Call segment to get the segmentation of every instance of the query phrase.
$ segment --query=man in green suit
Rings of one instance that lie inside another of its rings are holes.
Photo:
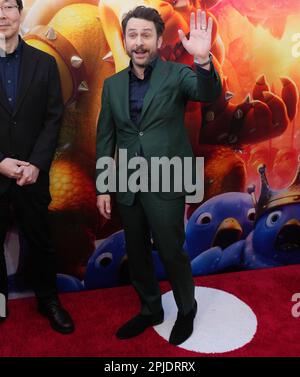
[[[199,10],[191,15],[189,39],[185,36],[182,30],[178,31],[183,46],[195,59],[196,72],[186,65],[170,62],[163,62],[158,56],[158,50],[161,46],[164,24],[159,14],[155,9],[139,6],[125,15],[122,21],[125,48],[131,59],[130,66],[126,69],[105,80],[102,97],[102,107],[98,123],[97,136],[97,167],[96,171],[97,205],[101,215],[110,220],[111,215],[111,189],[101,181],[105,168],[99,161],[106,157],[111,158],[126,150],[127,161],[138,156],[149,162],[154,157],[166,157],[170,160],[177,155],[181,160],[187,157],[194,158],[184,125],[184,117],[185,105],[188,100],[206,102],[214,101],[221,93],[220,79],[211,61],[210,49],[211,45],[212,19],[206,20],[206,13]],[[116,334],[119,339],[127,339],[140,334],[148,327],[162,323],[164,317],[159,286],[154,273],[151,251],[151,239],[153,237],[171,285],[178,310],[177,319],[170,335],[169,342],[176,345],[185,341],[193,333],[193,323],[197,308],[197,303],[194,297],[194,287],[189,258],[183,250],[184,236],[184,226],[185,190],[175,190],[173,186],[167,193],[160,188],[157,192],[146,191],[124,190],[117,186],[116,191],[116,199],[124,228],[131,281],[139,296],[141,303],[140,313],[122,326]],[[131,179],[133,171],[128,168],[126,162],[117,166],[118,175],[125,174]]]

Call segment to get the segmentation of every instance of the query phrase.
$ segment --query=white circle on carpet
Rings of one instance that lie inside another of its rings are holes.
[[[251,341],[256,332],[257,326],[257,319],[251,308],[237,297],[227,292],[217,289],[202,287],[196,287],[195,292],[195,297],[198,304],[198,308],[194,323],[194,331],[191,337],[177,347],[192,351],[204,353],[222,353],[231,351],[242,347]],[[165,314],[165,319],[163,323],[154,327],[155,331],[165,339],[168,340],[177,316],[177,307],[173,296],[173,292],[169,291],[162,296],[162,302]]]

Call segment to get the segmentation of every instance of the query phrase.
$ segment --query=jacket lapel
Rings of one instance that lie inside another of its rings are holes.
[[[120,98],[121,98],[123,103],[121,107],[125,109],[125,112],[126,118],[130,120],[131,121],[129,109],[129,74],[130,68],[128,67],[122,72],[123,76],[121,84],[119,89],[120,91]]]
[[[19,78],[19,82],[17,94],[16,104],[12,114],[16,114],[23,100],[32,81],[37,63],[37,59],[33,49],[31,49],[23,40],[23,48],[21,64]]]
[[[149,88],[144,99],[142,111],[140,119],[140,128],[142,128],[142,121],[145,114],[150,105],[152,100],[157,92],[159,92],[160,87],[163,81],[162,79],[166,73],[166,67],[164,62],[159,58],[158,58],[157,62],[151,76]],[[122,71],[122,78],[119,89],[120,98],[122,102],[122,106],[121,108],[125,110],[125,115],[128,121],[132,127],[136,130],[137,126],[133,123],[130,117],[129,106],[129,73],[130,67],[129,67]]]

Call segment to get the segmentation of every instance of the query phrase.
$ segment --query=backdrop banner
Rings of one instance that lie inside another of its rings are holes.
[[[129,66],[129,59],[124,49],[121,27],[122,15],[137,5],[155,7],[162,15],[166,28],[160,53],[161,59],[193,65],[193,58],[186,53],[179,40],[177,29],[188,33],[190,13],[200,6],[213,18],[212,54],[214,64],[224,82],[222,96],[214,103],[203,104],[191,102],[186,107],[185,124],[195,155],[204,158],[204,200],[200,203],[186,205],[186,241],[184,247],[190,258],[194,276],[247,269],[264,268],[300,263],[300,178],[298,157],[300,148],[299,99],[300,75],[300,2],[296,0],[141,0],[25,0],[21,34],[27,43],[54,56],[59,68],[65,106],[65,112],[59,142],[51,170],[51,189],[52,201],[49,208],[51,229],[58,260],[58,285],[61,292],[116,286],[129,283],[129,276],[124,236],[115,205],[110,222],[100,217],[96,205],[95,182],[95,149],[96,127],[100,109],[104,79]],[[5,244],[11,298],[31,293],[26,277],[29,272],[26,243],[13,222]],[[152,255],[158,279],[166,279],[165,273],[153,241]]]

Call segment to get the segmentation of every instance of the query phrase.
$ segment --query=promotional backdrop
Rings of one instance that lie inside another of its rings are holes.
[[[189,103],[186,110],[185,124],[196,156],[205,157],[205,196],[203,202],[186,208],[186,238],[185,249],[190,257],[194,275],[245,269],[272,267],[300,262],[300,178],[297,174],[300,134],[299,130],[300,42],[300,2],[296,0],[249,0],[245,2],[237,0],[142,0],[24,0],[24,19],[21,32],[27,43],[54,56],[58,63],[65,105],[65,113],[59,143],[51,171],[51,189],[50,222],[58,257],[58,284],[61,291],[77,290],[115,286],[129,282],[124,237],[115,205],[111,222],[99,217],[96,206],[94,175],[95,169],[95,137],[104,79],[128,66],[129,61],[124,49],[120,24],[123,14],[137,5],[156,7],[164,19],[166,27],[160,55],[162,59],[193,65],[193,58],[186,53],[181,44],[177,32],[179,28],[188,33],[190,12],[201,6],[214,20],[212,48],[213,60],[223,80],[223,94],[214,104]],[[6,249],[11,294],[20,294],[30,288],[26,284],[26,277],[31,271],[26,262],[26,243],[13,225],[6,242]],[[165,279],[165,274],[153,242],[153,257],[158,278]]]

